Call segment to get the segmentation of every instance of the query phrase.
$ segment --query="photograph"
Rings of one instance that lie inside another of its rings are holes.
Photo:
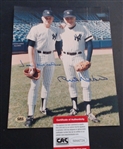
[[[0,148],[5,149],[53,149],[55,139],[54,119],[64,118],[66,119],[77,120],[77,117],[85,117],[87,121],[85,125],[88,130],[88,135],[89,145],[91,149],[123,149],[123,143],[123,77],[122,65],[123,49],[122,25],[123,19],[123,2],[115,0],[98,1],[92,0],[62,0],[58,1],[54,0],[43,0],[37,1],[31,0],[16,0],[12,1],[1,1],[1,37],[0,64],[1,71],[0,92],[1,119],[0,124],[1,128],[0,131],[1,137]],[[66,135],[65,129],[60,133],[61,139],[57,138],[59,143],[69,137],[62,138]]]
[[[53,7],[30,7],[14,6],[13,25],[12,53],[11,58],[10,94],[9,99],[8,120],[7,127],[8,129],[29,128],[53,128],[53,116],[87,115],[88,119],[88,123],[89,127],[98,126],[120,126],[118,100],[116,86],[114,63],[113,59],[111,26],[110,21],[110,14],[109,7],[92,7],[78,8],[73,6],[72,8],[66,7],[61,8]]]

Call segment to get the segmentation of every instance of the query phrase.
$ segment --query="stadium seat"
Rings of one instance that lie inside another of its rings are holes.
[[[14,16],[13,33],[13,42],[25,42],[26,44],[27,40],[26,37],[28,33],[32,26],[33,26],[41,22],[41,12],[37,12],[33,10],[29,10],[28,13],[25,9],[24,11],[16,9],[15,12]],[[111,40],[110,22],[108,21],[104,21],[100,20],[96,14],[94,14],[76,13],[76,19],[78,24],[83,25],[84,25],[89,29],[93,36],[94,37],[93,40],[98,42],[93,43],[96,47],[96,44],[100,45],[98,41],[103,41]],[[54,16],[54,21],[52,25],[58,27],[60,23],[58,22],[61,22],[63,17],[63,14],[61,13],[57,14],[57,12]],[[102,42],[102,46],[103,46],[108,44],[108,41],[106,44]]]

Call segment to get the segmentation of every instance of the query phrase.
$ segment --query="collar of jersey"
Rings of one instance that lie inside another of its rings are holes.
[[[42,22],[42,24],[43,28],[47,30],[51,28],[51,24],[49,28],[47,28]]]
[[[68,27],[69,29],[73,29],[76,25],[76,24],[72,27]]]

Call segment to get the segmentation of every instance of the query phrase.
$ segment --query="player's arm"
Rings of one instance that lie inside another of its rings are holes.
[[[56,41],[55,46],[55,48],[57,52],[59,58],[60,58],[62,49],[62,41],[60,40],[61,41]]]
[[[30,65],[33,67],[36,67],[35,58],[35,49],[34,49],[37,38],[37,31],[35,27],[32,27],[28,34],[26,38],[27,38],[28,42],[28,52]]]
[[[93,49],[93,45],[92,41],[93,37],[89,30],[88,30],[86,26],[82,26],[84,27],[84,35],[87,49],[87,56],[86,60],[90,62],[91,60]]]
[[[65,23],[61,23],[59,26],[59,28],[63,29],[67,26],[66,25]]]
[[[86,42],[87,48],[87,56],[86,60],[90,62],[91,60],[93,49],[93,45],[92,40],[90,40]]]
[[[60,34],[61,31],[59,27],[57,29],[57,37],[55,45],[55,48],[57,52],[59,59],[61,57],[62,51],[62,42]]]
[[[28,51],[29,59],[31,66],[31,67],[36,68],[35,60],[34,56],[35,58],[35,51],[34,47],[35,45],[35,41],[29,40],[28,41]]]

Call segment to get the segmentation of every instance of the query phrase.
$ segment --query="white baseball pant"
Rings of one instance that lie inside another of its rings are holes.
[[[41,75],[40,79],[36,80],[31,80],[31,85],[28,95],[28,105],[32,106],[35,105],[36,105],[37,97],[38,93],[41,80],[41,76],[42,78],[42,85],[41,94],[41,98],[44,98],[48,99],[48,97],[50,89],[51,82],[55,67],[54,65],[49,65],[47,64],[55,63],[54,53],[53,52],[50,54],[46,54],[34,52],[36,53],[35,56],[37,64],[37,69],[38,67],[41,71]]]
[[[76,77],[76,72],[74,66],[79,63],[79,62],[84,61],[83,54],[72,55],[68,55],[63,53],[62,55],[62,59],[65,72],[67,80],[68,80],[69,90],[69,91],[71,98],[77,97],[78,93],[77,92],[76,81],[70,81],[73,80],[74,77]],[[83,100],[86,101],[91,101],[91,91],[90,86],[89,73],[87,69],[86,71],[82,72],[77,72],[78,78],[78,80],[82,81],[81,82],[81,86],[83,89]]]

